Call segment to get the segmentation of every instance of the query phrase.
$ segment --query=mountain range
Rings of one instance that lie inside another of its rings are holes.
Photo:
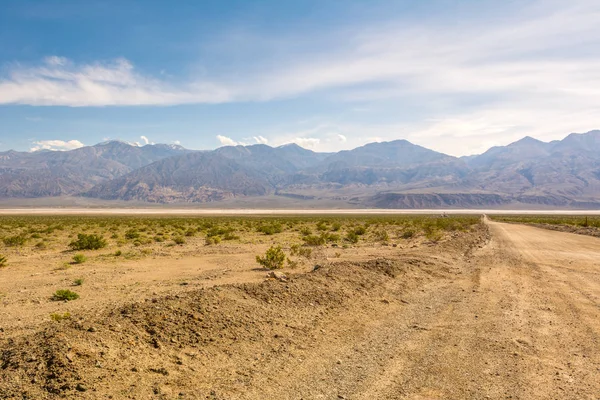
[[[90,198],[166,204],[221,202],[242,198],[273,198],[292,198],[309,205],[312,200],[327,199],[349,207],[406,208],[509,207],[600,208],[600,130],[581,134],[571,134],[561,141],[545,142],[527,137],[506,146],[494,147],[479,155],[458,158],[434,151],[403,140],[368,144],[354,149],[331,153],[317,153],[294,144],[272,147],[261,144],[246,146],[226,146],[210,151],[192,151],[179,146],[162,144],[139,146],[113,141],[69,151],[8,152],[0,153],[0,199],[15,199],[75,196]]]

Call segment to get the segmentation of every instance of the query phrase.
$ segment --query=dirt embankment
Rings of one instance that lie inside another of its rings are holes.
[[[568,225],[554,224],[548,224],[532,223],[528,225],[540,228],[564,232],[572,233],[589,236],[600,237],[600,229],[592,227],[588,227]]]

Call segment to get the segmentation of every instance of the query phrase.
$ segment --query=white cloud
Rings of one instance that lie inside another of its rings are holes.
[[[236,141],[228,137],[220,135],[218,135],[216,136],[217,140],[223,145],[226,146],[234,146],[242,144],[242,143]]]
[[[145,136],[141,135],[143,136],[140,136],[140,137],[146,146],[147,145],[150,143],[149,139]]]
[[[72,150],[86,146],[83,143],[77,140],[64,141],[62,140],[46,140],[44,141],[37,141],[33,142],[34,146],[29,150],[33,152],[41,150],[64,151]]]
[[[255,143],[262,144],[268,144],[268,139],[264,137],[259,135],[260,136],[254,136],[253,139],[257,142]]]
[[[347,137],[345,135],[339,134],[337,136],[338,140],[342,143],[345,143],[347,141]]]
[[[181,145],[181,142],[178,140],[176,140],[172,142],[174,143],[172,144],[177,145]]]
[[[217,103],[232,100],[226,88],[209,82],[197,81],[188,82],[178,87],[163,81],[137,73],[131,63],[125,59],[118,59],[108,63],[76,64],[62,57],[50,56],[45,59],[44,65],[36,67],[25,67],[18,65],[10,70],[8,77],[0,78],[0,104],[24,104],[40,106],[87,106],[164,105],[194,103]]]
[[[49,56],[44,59],[45,63],[52,66],[63,66],[67,64],[69,60],[64,57],[54,56]]]

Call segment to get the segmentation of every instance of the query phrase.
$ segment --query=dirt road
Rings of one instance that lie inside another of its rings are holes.
[[[271,281],[263,283],[221,288],[149,302],[111,314],[108,323],[101,320],[80,321],[72,326],[49,329],[38,337],[22,339],[26,350],[17,341],[13,350],[6,351],[0,373],[14,380],[14,385],[4,386],[6,398],[19,397],[26,386],[29,398],[54,398],[52,392],[68,398],[113,398],[312,399],[600,399],[600,239],[518,225],[488,222],[489,240],[471,238],[398,254],[393,261],[334,264],[283,282]],[[27,360],[38,359],[52,355],[52,367],[28,367]],[[38,341],[45,346],[45,353],[34,352]],[[81,382],[86,392],[76,392],[75,382]]]
[[[336,390],[341,398],[356,399],[600,399],[600,239],[540,229],[527,226],[488,222],[492,240],[484,247],[465,259],[465,264],[449,280],[433,280],[405,298],[407,305],[392,310],[380,319],[372,320],[345,353],[336,352],[336,357],[345,358],[340,366],[330,360],[329,369],[317,367],[328,362],[318,356],[307,369],[320,373],[309,378],[294,371],[286,380],[295,386],[280,386],[270,391],[274,398],[301,398],[288,395],[302,382],[321,388],[322,398],[333,398]],[[320,398],[313,394],[303,398]]]

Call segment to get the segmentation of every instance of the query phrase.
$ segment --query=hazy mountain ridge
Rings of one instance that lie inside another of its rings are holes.
[[[506,146],[493,147],[481,155],[458,158],[415,145],[405,140],[368,144],[355,149],[331,153],[317,153],[294,144],[275,147],[260,144],[249,146],[225,146],[212,151],[194,151],[171,145],[150,145],[139,147],[120,142],[109,142],[66,152],[0,152],[0,198],[39,197],[75,195],[114,200],[130,200],[160,203],[196,203],[220,201],[243,196],[281,195],[298,199],[334,199],[360,205],[387,208],[471,207],[500,206],[516,204],[564,207],[600,207],[600,131],[592,131],[585,134],[571,134],[562,140],[546,143],[528,136]]]

